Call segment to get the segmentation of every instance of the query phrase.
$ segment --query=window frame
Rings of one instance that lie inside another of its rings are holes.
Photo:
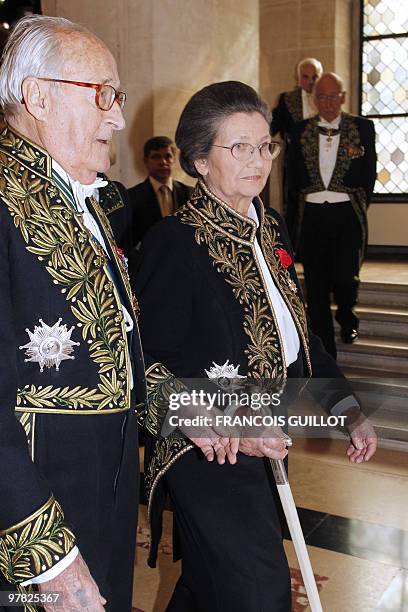
[[[408,31],[403,33],[368,36],[364,36],[364,0],[360,0],[360,12],[359,35],[360,44],[359,55],[359,76],[358,99],[358,107],[360,115],[368,119],[406,118],[408,125],[408,113],[382,114],[371,114],[367,115],[362,113],[363,97],[363,61],[364,43],[368,41],[375,40],[395,39],[402,38],[408,38]],[[381,203],[408,204],[408,192],[404,193],[397,193],[387,194],[373,192],[371,203]]]

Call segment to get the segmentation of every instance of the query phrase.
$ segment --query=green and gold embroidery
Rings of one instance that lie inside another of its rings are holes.
[[[257,230],[256,222],[239,214],[209,192],[204,184],[199,182],[194,191],[189,203],[177,211],[176,215],[182,223],[189,225],[195,230],[195,238],[198,245],[205,245],[216,269],[231,287],[235,297],[243,307],[244,315],[243,326],[249,340],[245,350],[247,357],[247,376],[258,380],[262,378],[273,379],[274,383],[283,384],[286,377],[286,369],[279,334],[262,276],[258,268],[254,251],[254,240]],[[261,209],[260,228],[264,254],[269,268],[295,321],[305,352],[308,367],[311,372],[307,340],[307,325],[304,307],[294,282],[289,273],[273,255],[274,250],[282,247],[277,220],[265,218]],[[183,388],[180,382],[161,364],[154,364],[147,372],[147,381],[149,408],[144,422],[151,433],[156,436],[160,435],[163,420],[167,412],[170,393],[180,392]],[[145,482],[149,501],[148,506],[149,517],[154,493],[162,476],[167,472],[177,459],[194,447],[188,440],[171,433],[169,437],[157,439],[154,453],[146,469]]]
[[[332,191],[348,194],[354,211],[359,221],[362,232],[362,243],[366,244],[367,236],[366,207],[367,209],[366,194],[362,187],[350,188],[344,184],[344,178],[353,159],[355,151],[360,151],[360,136],[357,124],[352,115],[342,112],[340,126],[340,138],[335,167],[327,190]],[[300,139],[304,160],[309,176],[310,185],[301,193],[301,203],[298,225],[300,229],[302,221],[304,204],[304,196],[307,194],[326,190],[320,174],[318,117],[314,117],[308,121]],[[365,253],[361,252],[361,260]]]
[[[60,389],[35,387],[18,389],[17,410],[38,412],[43,408],[53,412],[77,410],[82,413],[101,411],[127,410],[130,405],[130,367],[125,325],[119,296],[107,270],[107,259],[104,251],[92,238],[82,221],[82,216],[75,213],[60,191],[43,173],[50,172],[50,158],[30,143],[8,130],[0,138],[0,192],[16,227],[20,230],[28,251],[38,258],[69,303],[88,348],[92,360],[98,365],[100,381],[97,389]],[[112,249],[131,304],[132,298],[126,273],[114,249]],[[101,222],[105,217],[98,207]]]
[[[27,439],[30,456],[33,462],[35,458],[35,424],[36,414],[29,412],[23,412],[19,414],[19,419],[21,424],[24,429]]]
[[[159,439],[156,444],[154,454],[148,466],[145,475],[145,481],[146,493],[148,500],[148,518],[150,522],[152,502],[155,490],[161,478],[181,456],[194,448],[194,445],[187,439],[171,433],[168,437]]]
[[[148,410],[143,416],[143,425],[152,435],[156,437],[160,436],[162,425],[167,413],[168,409],[170,395],[181,392],[187,389],[162,363],[155,363],[146,370],[146,381],[148,401]]]
[[[102,209],[107,216],[116,211],[124,207],[124,203],[123,202],[119,191],[115,183],[109,181],[107,186],[99,189],[99,203]],[[104,179],[109,180],[107,177],[103,176]]]
[[[110,244],[115,246],[111,250],[119,270],[121,279],[126,289],[129,300],[132,305],[135,298],[132,293],[128,272],[123,260],[118,254],[115,239],[111,227],[100,205],[96,199],[92,197],[91,199],[93,207],[98,219],[110,241]]]
[[[282,292],[282,295],[291,314],[303,346],[304,352],[309,373],[310,376],[312,372],[309,350],[307,320],[304,304],[297,294],[297,286],[291,276],[288,268],[284,268],[278,257],[275,256],[275,251],[283,246],[280,237],[278,221],[274,218],[267,217],[264,222],[262,236],[263,252],[272,276]]]
[[[179,434],[171,434],[165,438],[160,438],[162,425],[168,411],[170,394],[183,392],[186,388],[162,363],[155,363],[146,370],[146,379],[148,402],[148,409],[139,418],[142,425],[154,436],[159,438],[156,444],[155,451],[145,473],[145,487],[148,500],[148,515],[150,510],[153,494],[158,482],[163,475],[179,457],[193,447],[190,442]]]
[[[188,224],[195,228],[195,237],[198,244],[205,244],[216,268],[231,287],[235,296],[244,307],[244,330],[250,339],[245,351],[248,361],[248,376],[252,378],[272,378],[278,383],[286,379],[286,371],[280,339],[262,279],[258,270],[253,250],[253,241],[256,231],[255,222],[229,209],[227,205],[216,198],[207,189],[201,181],[197,186],[189,204],[177,213],[181,222]],[[265,251],[270,251],[267,259],[271,271],[283,292],[284,297],[296,321],[303,340],[304,347],[307,352],[307,327],[303,304],[290,285],[289,272],[281,270],[278,279],[274,273],[277,268],[272,252],[274,248],[281,246],[276,229],[273,235],[268,220],[261,219],[261,225],[264,229]]]
[[[292,117],[294,122],[298,122],[302,121],[303,117],[302,102],[301,87],[297,87],[289,92],[284,92],[284,100],[287,108]]]
[[[57,501],[51,496],[41,508],[28,518],[17,525],[0,532],[0,567],[7,581],[14,585],[37,576],[49,569],[70,552],[74,546],[75,540],[73,533],[64,522],[64,515]]]
[[[360,137],[357,125],[351,116],[342,112],[340,126],[340,138],[336,162],[333,174],[327,189],[331,191],[345,192],[349,193],[355,190],[348,188],[343,185],[344,176],[349,168],[352,158],[349,153],[352,149],[358,149],[360,145]],[[308,172],[310,181],[310,185],[305,192],[306,193],[326,190],[320,174],[319,153],[319,134],[318,127],[319,117],[314,117],[308,121],[300,139],[303,155]]]

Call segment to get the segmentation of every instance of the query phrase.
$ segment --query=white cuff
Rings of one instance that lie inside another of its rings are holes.
[[[21,583],[21,586],[26,586],[30,584],[41,584],[49,581],[56,577],[60,574],[74,561],[78,554],[79,550],[77,546],[74,547],[67,555],[48,570],[41,574],[31,579],[25,581]]]

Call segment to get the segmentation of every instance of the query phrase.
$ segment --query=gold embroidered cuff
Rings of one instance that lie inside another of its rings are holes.
[[[45,504],[29,517],[16,525],[0,532],[0,568],[8,582],[15,584],[31,579],[45,572],[67,555],[74,546],[75,542],[74,535],[64,522],[64,514],[58,502],[51,496]]]
[[[175,393],[179,393],[187,389],[162,363],[155,363],[146,370],[146,378],[148,405],[147,411],[143,415],[142,425],[155,437],[159,437],[165,417],[166,417],[169,405],[169,396]]]

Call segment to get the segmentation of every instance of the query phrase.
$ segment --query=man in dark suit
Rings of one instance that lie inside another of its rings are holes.
[[[137,411],[146,399],[143,358],[136,320],[136,309],[123,259],[116,246],[100,201],[100,187],[105,189],[104,201],[113,199],[111,182],[96,176],[110,167],[109,150],[113,132],[124,128],[123,107],[125,102],[114,58],[103,42],[82,26],[58,17],[35,16],[22,19],[15,27],[6,46],[0,70],[0,101],[8,125],[0,136],[0,399],[0,590],[29,594],[47,612],[56,610],[130,612],[131,606],[139,481]],[[54,605],[51,593],[59,593],[59,599]],[[24,610],[40,609],[28,603]]]
[[[358,299],[359,273],[367,242],[367,210],[372,196],[376,175],[375,131],[372,121],[341,112],[341,107],[345,100],[345,92],[340,77],[333,73],[324,73],[316,83],[314,93],[319,115],[296,125],[291,135],[289,174],[290,197],[298,207],[298,218],[297,223],[300,228],[300,255],[304,268],[308,307],[312,330],[322,339],[327,351],[336,357],[336,348],[333,322],[330,307],[330,292],[332,291],[337,305],[336,318],[341,327],[341,337],[344,342],[351,343],[358,338],[358,319],[353,309]]]
[[[141,183],[128,190],[132,214],[132,234],[133,246],[137,245],[143,238],[148,229],[156,222],[162,218],[172,213],[188,200],[192,191],[191,187],[173,179],[171,175],[175,160],[176,151],[172,140],[164,136],[159,136],[149,139],[144,146],[144,162],[149,176]]]
[[[295,243],[296,235],[297,208],[294,202],[289,199],[288,194],[287,167],[289,155],[290,135],[296,123],[314,116],[317,112],[313,95],[313,89],[315,82],[323,72],[323,67],[319,60],[310,57],[300,60],[296,66],[296,79],[297,85],[291,91],[280,93],[278,102],[272,112],[271,132],[274,137],[278,132],[285,143],[285,153],[283,173],[283,210],[290,237],[295,250],[299,246]]]

